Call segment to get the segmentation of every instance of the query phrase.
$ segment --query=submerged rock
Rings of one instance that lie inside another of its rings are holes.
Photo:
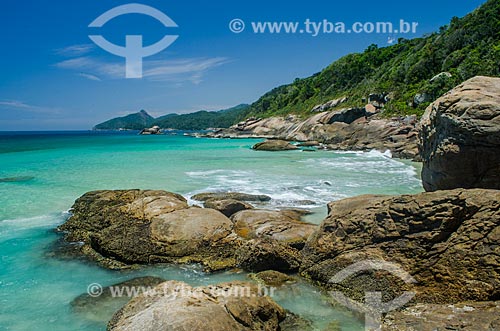
[[[234,214],[240,211],[255,208],[249,204],[242,201],[231,199],[220,200],[214,199],[210,199],[205,201],[204,206],[205,208],[209,208],[217,210],[224,214],[225,216],[229,217]]]
[[[291,312],[287,311],[286,317],[280,324],[281,331],[314,331],[315,329],[311,321]]]
[[[367,195],[341,200],[329,204],[329,215],[307,242],[302,252],[305,259],[301,268],[302,274],[330,288],[336,287],[328,281],[341,270],[357,261],[372,260],[384,260],[398,264],[416,279],[417,283],[410,286],[418,302],[429,303],[451,303],[470,300],[479,301],[494,300],[500,296],[500,199],[500,191],[479,189],[465,190],[453,190],[398,196],[379,196]],[[342,284],[343,289],[350,288],[353,297],[364,297],[364,291],[378,287],[389,295],[396,295],[407,287],[400,279],[381,276],[381,272],[373,270],[349,278],[348,284]]]
[[[248,275],[253,279],[259,282],[261,282],[268,286],[281,286],[285,284],[286,283],[291,282],[295,279],[294,278],[286,274],[273,270],[268,270],[260,272],[253,274]]]
[[[252,149],[260,151],[282,151],[295,150],[299,149],[298,147],[292,144],[287,141],[281,140],[266,140],[266,141],[255,144],[252,148]]]
[[[0,183],[19,182],[24,182],[29,181],[34,179],[34,177],[32,176],[19,176],[15,177],[12,177],[0,178]]]
[[[237,192],[210,192],[208,193],[203,193],[197,194],[191,197],[194,200],[200,201],[215,200],[234,200],[252,202],[266,202],[271,200],[271,197],[266,195],[256,195]]]
[[[149,290],[161,283],[166,281],[160,277],[139,277],[107,287],[104,287],[101,294],[97,293],[94,296],[87,293],[81,295],[74,299],[71,303],[72,310],[86,319],[99,322],[108,322],[116,311],[123,307],[135,294],[139,294]],[[123,289],[122,295],[115,295]],[[112,291],[112,289],[118,289],[118,291]]]
[[[133,299],[119,311],[115,315],[108,325],[108,331],[162,330],[179,331],[228,331],[239,330],[243,331],[262,330],[276,331],[280,330],[279,323],[284,320],[286,315],[285,311],[268,296],[264,296],[254,284],[243,282],[226,283],[213,286],[194,288],[183,282],[169,281],[159,285],[149,294],[144,294]]]
[[[420,124],[420,150],[423,161],[422,178],[424,188],[428,191],[433,191],[441,189],[466,188],[481,188],[500,189],[500,78],[484,77],[479,76],[470,79],[439,98],[427,108]]]

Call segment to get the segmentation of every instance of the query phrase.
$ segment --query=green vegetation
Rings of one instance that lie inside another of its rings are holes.
[[[123,117],[115,118],[97,125],[93,128],[97,130],[116,130],[120,129],[139,130],[156,125],[162,128],[167,128],[183,130],[201,130],[215,127],[226,128],[232,125],[248,108],[247,104],[243,104],[227,109],[213,112],[205,111],[201,111],[193,113],[180,115],[176,114],[169,114],[155,119],[149,115],[146,111],[142,110],[140,112]]]
[[[112,119],[97,125],[93,128],[96,130],[116,130],[120,129],[137,130],[141,130],[152,125],[154,118],[148,114],[144,109],[139,112],[122,117]]]
[[[163,128],[169,128],[183,130],[201,130],[209,128],[227,128],[236,122],[239,117],[248,109],[248,105],[242,104],[228,109],[213,112],[205,111],[200,111],[193,113],[174,116],[169,115],[158,118],[154,121],[153,125],[157,125]]]
[[[241,116],[240,120],[251,116],[266,117],[293,113],[306,116],[314,106],[342,96],[350,96],[349,106],[364,106],[363,99],[371,93],[389,93],[391,100],[387,104],[384,112],[387,116],[398,114],[422,114],[429,101],[417,105],[413,103],[414,95],[424,92],[433,100],[460,83],[476,75],[500,76],[500,0],[490,0],[478,9],[463,18],[453,18],[448,26],[442,27],[439,32],[424,37],[411,40],[399,39],[398,43],[388,47],[380,48],[376,45],[371,45],[362,53],[348,55],[336,61],[319,73],[304,79],[297,79],[291,84],[278,87],[267,93],[258,100]],[[441,76],[431,82],[431,78],[442,72],[449,72],[452,77]]]

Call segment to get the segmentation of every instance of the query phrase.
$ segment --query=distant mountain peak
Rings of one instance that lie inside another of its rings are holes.
[[[94,127],[94,129],[99,130],[116,130],[121,129],[138,130],[142,130],[143,128],[150,127],[155,119],[155,118],[149,115],[146,111],[142,109],[139,112],[130,114],[122,117],[117,117],[99,124]]]
[[[141,130],[145,128],[157,125],[163,128],[171,128],[185,130],[200,130],[212,127],[228,127],[238,120],[248,107],[245,103],[237,106],[217,111],[200,111],[188,114],[183,114],[179,115],[174,113],[169,114],[156,118],[152,117],[143,109],[136,113],[130,114],[126,116],[115,118],[99,124],[93,128],[97,130],[116,130],[120,129]]]

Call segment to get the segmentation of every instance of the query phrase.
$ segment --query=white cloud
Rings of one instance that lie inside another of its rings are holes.
[[[216,57],[214,58],[196,58],[175,60],[153,61],[145,63],[145,68],[143,72],[144,77],[152,80],[161,81],[174,81],[178,82],[187,80],[193,83],[198,84],[202,81],[203,75],[209,70],[229,62],[227,58],[221,57]]]
[[[82,55],[90,53],[91,51],[95,49],[95,45],[91,44],[81,44],[79,45],[74,45],[58,49],[55,50],[55,53],[62,56],[72,57],[75,56],[82,56]]]
[[[61,110],[57,108],[32,105],[26,103],[22,101],[16,100],[4,100],[0,102],[0,109],[9,110],[14,110],[28,112],[36,113],[51,114],[57,114],[61,113]]]
[[[98,77],[94,75],[85,73],[80,73],[77,75],[87,79],[95,81],[100,81],[102,80]]]
[[[199,84],[202,80],[205,73],[209,70],[229,62],[228,58],[220,57],[212,58],[193,58],[170,60],[143,61],[143,78],[152,81],[166,81],[179,83],[188,82]],[[85,71],[86,75],[90,75],[97,78],[118,79],[125,78],[125,60],[119,63],[115,62],[109,62],[86,56],[62,61],[55,64],[56,67],[71,70]]]

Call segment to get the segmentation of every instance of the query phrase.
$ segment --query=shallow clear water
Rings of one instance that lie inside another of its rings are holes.
[[[96,282],[106,286],[142,275],[154,275],[169,279],[182,280],[194,285],[211,284],[234,279],[247,279],[247,274],[230,272],[208,275],[191,266],[159,266],[124,272],[110,271],[82,261],[56,259],[51,254],[51,245],[60,237],[51,230],[65,220],[66,212],[77,197],[90,190],[128,188],[163,189],[180,193],[187,197],[198,192],[223,190],[270,195],[273,199],[269,207],[300,206],[315,210],[316,214],[308,217],[308,221],[319,222],[324,216],[326,202],[365,193],[400,194],[421,192],[421,184],[414,164],[393,159],[379,152],[333,152],[329,151],[307,152],[258,152],[250,149],[256,140],[223,140],[196,138],[181,136],[138,136],[132,133],[61,132],[57,133],[0,133],[0,330],[105,330],[105,322],[92,320],[71,310],[70,301],[85,292],[89,284]],[[339,320],[343,330],[361,330],[361,324],[348,312],[332,308],[328,299],[308,284],[301,282],[278,290],[276,300],[285,307],[314,321],[319,330],[332,320]]]

